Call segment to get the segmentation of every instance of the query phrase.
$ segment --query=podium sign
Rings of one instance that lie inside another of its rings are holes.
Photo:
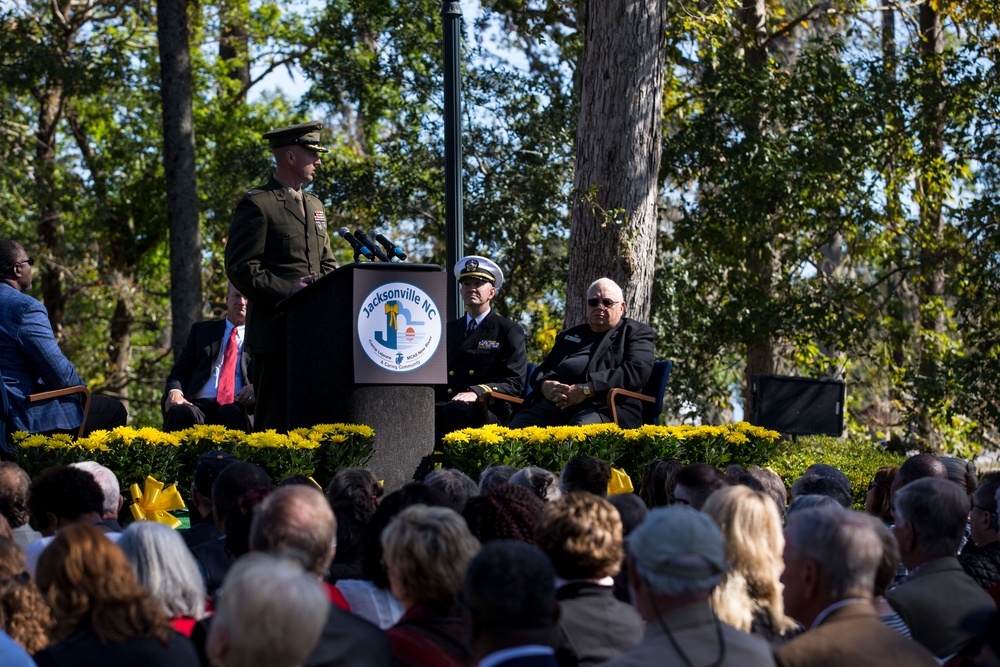
[[[447,382],[447,357],[444,336],[445,328],[443,319],[446,294],[446,281],[444,272],[405,274],[373,268],[367,271],[362,266],[355,270],[352,312],[356,314],[356,336],[354,340],[354,382],[369,384],[442,384]]]

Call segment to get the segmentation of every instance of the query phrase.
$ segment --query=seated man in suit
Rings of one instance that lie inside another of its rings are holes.
[[[993,599],[963,569],[956,556],[963,541],[970,505],[967,493],[957,484],[946,479],[927,477],[909,483],[899,489],[893,499],[894,524],[892,530],[899,545],[901,560],[909,572],[904,581],[886,593],[887,600],[911,630],[912,637],[943,661],[967,647],[976,635],[962,624],[963,619],[972,614],[995,610]]]
[[[436,430],[443,433],[464,428],[482,426],[486,420],[478,401],[486,390],[517,396],[521,394],[526,366],[525,335],[520,325],[493,312],[490,302],[503,284],[503,273],[496,263],[484,257],[470,256],[461,259],[454,268],[466,310],[465,316],[447,324],[448,384],[437,388]],[[491,421],[505,422],[510,417],[510,405],[504,402],[490,404]]]
[[[231,429],[249,431],[251,426],[248,414],[254,403],[253,388],[249,381],[248,359],[243,347],[247,300],[233,285],[229,283],[226,296],[227,314],[226,319],[195,323],[192,327],[183,350],[166,380],[166,393],[162,402],[164,413],[164,431],[176,431],[191,427],[195,424],[219,424]]]
[[[560,332],[550,353],[535,372],[531,380],[533,391],[509,424],[511,428],[530,426],[579,425],[612,421],[606,402],[607,393],[615,387],[640,392],[651,375],[653,364],[653,331],[648,325],[623,317],[626,306],[621,288],[609,278],[601,278],[590,285],[587,291],[587,323]],[[641,426],[641,403],[634,399],[624,399],[618,408],[619,424],[623,429]]]
[[[785,532],[783,595],[786,612],[801,623],[807,631],[775,649],[776,662],[783,667],[831,667],[845,665],[856,667],[932,667],[938,663],[929,651],[882,621],[872,601],[876,575],[882,558],[883,544],[870,518],[857,512],[835,507],[823,507],[803,510],[794,514]]]
[[[85,384],[77,374],[72,364],[59,349],[45,307],[36,299],[27,295],[32,283],[34,258],[28,256],[20,244],[10,239],[0,239],[0,366],[11,412],[11,430],[35,433],[76,432],[84,421],[82,396],[78,394],[32,403],[26,398],[32,394]],[[126,425],[127,413],[123,405],[115,399],[96,395],[92,398],[83,433]]]

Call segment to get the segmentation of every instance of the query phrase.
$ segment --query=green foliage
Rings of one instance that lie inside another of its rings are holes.
[[[579,455],[590,455],[606,461],[613,467],[624,469],[635,482],[639,480],[644,464],[654,459],[675,457],[686,463],[704,462],[721,467],[729,464],[754,465],[769,458],[779,437],[778,433],[742,422],[726,426],[644,426],[637,429],[619,429],[615,424],[602,424],[573,427],[531,427],[516,429],[494,426],[456,431],[446,435],[443,441],[443,461],[446,466],[456,468],[475,478],[486,467],[494,463],[518,467],[535,466],[558,472],[570,458]]]
[[[372,455],[374,432],[364,425],[334,424],[297,429],[284,436],[271,431],[247,434],[217,426],[198,426],[175,433],[166,433],[150,428],[135,429],[128,427],[117,428],[112,431],[99,431],[79,440],[64,435],[48,436],[14,433],[18,463],[33,477],[49,466],[87,460],[95,460],[115,472],[124,490],[135,484],[142,486],[148,475],[166,484],[175,483],[184,496],[190,490],[199,455],[218,450],[230,452],[241,460],[255,463],[266,471],[274,483],[288,475],[299,474],[311,475],[324,488],[339,469],[364,465]]]
[[[855,509],[863,510],[868,486],[879,468],[900,465],[906,458],[902,455],[890,452],[880,445],[864,439],[842,439],[826,437],[809,437],[796,440],[782,440],[772,454],[758,465],[769,468],[782,477],[788,487],[812,464],[821,463],[833,466],[845,473],[850,481]]]

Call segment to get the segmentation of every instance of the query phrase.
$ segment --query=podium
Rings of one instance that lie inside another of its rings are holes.
[[[286,320],[288,381],[287,408],[289,430],[324,423],[353,423],[369,425],[375,432],[374,453],[367,466],[389,491],[422,477],[432,469],[434,445],[434,385],[447,383],[447,356],[445,336],[446,275],[438,265],[364,262],[342,266],[279,304]]]

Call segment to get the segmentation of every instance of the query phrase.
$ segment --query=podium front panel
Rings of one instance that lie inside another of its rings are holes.
[[[445,337],[446,275],[441,271],[384,271],[374,267],[368,271],[360,267],[355,271],[353,292],[355,321],[354,352],[354,382],[362,384],[442,384],[447,382],[447,357]]]

